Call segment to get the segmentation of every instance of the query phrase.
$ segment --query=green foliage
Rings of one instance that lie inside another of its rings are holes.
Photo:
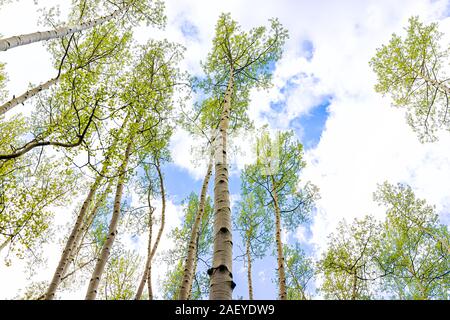
[[[179,260],[175,267],[169,270],[162,284],[163,300],[173,300],[177,299],[179,291],[180,284],[182,280],[183,276],[183,269],[184,265],[182,260]],[[200,300],[204,299],[208,296],[209,288],[209,278],[205,271],[197,271],[194,277],[191,295],[189,300]]]
[[[106,268],[104,281],[99,291],[100,297],[106,300],[129,300],[133,299],[139,282],[139,277],[140,265],[142,261],[141,257],[133,251],[121,249],[117,249],[113,253],[109,260]]]
[[[305,166],[303,159],[303,146],[295,137],[293,131],[289,131],[277,133],[273,139],[265,129],[263,129],[260,136],[257,141],[257,160],[256,164],[247,166],[241,178],[245,183],[244,189],[248,190],[255,193],[259,202],[262,207],[266,207],[266,210],[273,210],[274,198],[275,194],[277,196],[283,223],[285,228],[289,230],[295,230],[299,225],[307,220],[315,202],[318,196],[318,188],[308,182],[301,190],[299,187],[299,176],[301,171]]]
[[[320,290],[326,299],[353,300],[360,299],[364,300],[373,298],[375,293],[372,284],[379,276],[379,271],[377,267],[377,255],[379,251],[381,227],[379,223],[371,216],[367,216],[362,219],[355,219],[353,224],[349,225],[344,221],[340,222],[336,231],[329,236],[328,249],[323,255],[322,259],[318,262],[318,268],[323,276],[323,282]]]
[[[171,254],[172,259],[182,259],[187,251],[187,248],[190,240],[191,232],[199,206],[199,200],[198,195],[193,191],[185,200],[183,204],[185,206],[184,211],[184,217],[182,225],[176,228],[171,232],[170,236],[175,242],[175,249],[171,251],[170,256]],[[213,207],[211,198],[208,196],[205,203],[205,210],[201,222],[199,238],[198,240],[197,255],[201,257],[208,256],[211,252],[211,246],[213,237],[212,232],[212,225]]]
[[[162,283],[164,299],[175,299],[179,292],[180,285],[183,275],[183,270],[185,257],[190,239],[192,229],[198,209],[199,203],[199,199],[197,194],[192,192],[183,203],[184,207],[184,217],[182,225],[176,228],[170,233],[170,237],[174,242],[174,249],[170,250],[166,258],[168,264],[173,266],[167,274]],[[213,209],[211,198],[207,197],[205,205],[205,210],[202,219],[197,247],[197,258],[206,263],[212,253],[212,246],[213,240],[212,225],[211,221],[214,210]],[[195,300],[199,299],[203,299],[207,296],[209,288],[209,278],[204,270],[198,266],[194,278],[191,295],[191,299]]]
[[[115,20],[116,24],[125,29],[129,29],[134,26],[142,24],[159,28],[165,27],[166,22],[166,18],[164,14],[165,6],[163,1],[159,0],[110,0],[106,1],[98,0],[72,0],[72,6],[68,21],[63,24],[69,23],[73,24],[82,22],[108,15],[119,9],[126,9]]]
[[[273,226],[270,217],[267,217],[267,212],[258,200],[254,193],[244,190],[243,189],[242,200],[238,202],[236,210],[236,228],[240,233],[244,248],[249,241],[252,259],[264,257],[273,239],[272,230]]]
[[[387,207],[386,220],[384,224],[383,241],[380,251],[381,267],[389,273],[385,283],[385,291],[394,298],[401,299],[448,299],[450,290],[450,234],[447,226],[440,223],[434,207],[426,204],[425,200],[416,198],[411,187],[402,184],[392,185],[385,183],[380,185],[375,195],[375,199],[381,205]]]
[[[393,33],[390,43],[378,49],[370,64],[378,77],[378,82],[375,87],[376,91],[385,94],[391,94],[395,106],[407,107],[408,122],[417,133],[422,141],[434,140],[436,131],[440,128],[450,129],[450,123],[448,115],[450,88],[450,81],[445,70],[447,68],[450,48],[442,49],[440,44],[442,35],[438,30],[438,23],[433,23],[425,26],[417,17],[411,17],[409,21],[409,25],[406,29],[406,36],[403,38]]]
[[[307,290],[308,283],[314,278],[314,268],[312,259],[307,257],[305,253],[301,248],[299,243],[295,243],[294,247],[285,245],[283,249],[283,253],[285,258],[286,278],[287,294],[287,300],[303,300],[308,299]]]
[[[15,300],[42,300],[48,285],[46,281],[40,281],[38,282],[34,282],[30,283],[23,291],[25,291],[19,295],[15,297]]]
[[[386,182],[379,186],[373,197],[379,204],[387,209],[385,221],[379,222],[369,215],[361,220],[356,219],[351,225],[341,222],[336,232],[330,236],[329,247],[318,264],[318,269],[324,277],[321,290],[326,298],[337,299],[379,299],[383,298],[400,299],[448,299],[450,276],[450,236],[447,226],[440,223],[434,207],[426,204],[425,200],[416,198],[411,188],[403,184],[393,185]]]
[[[274,64],[281,56],[283,44],[288,37],[287,32],[276,19],[270,20],[270,29],[263,26],[254,28],[247,32],[241,30],[237,22],[232,19],[230,14],[221,14],[217,23],[211,50],[202,66],[206,76],[204,79],[195,79],[194,83],[196,87],[204,91],[208,96],[207,102],[198,106],[201,112],[201,123],[208,123],[212,129],[217,125],[222,112],[223,96],[231,76],[234,81],[234,89],[230,114],[230,128],[248,127],[251,125],[246,113],[249,101],[249,92],[251,88],[265,88],[269,87]]]
[[[181,283],[183,275],[183,261],[180,259],[175,265],[175,267],[172,267],[167,273],[162,283],[162,290],[163,294],[162,298],[165,300],[173,300],[177,299],[178,294],[179,290],[179,284]]]
[[[5,72],[5,64],[0,62],[0,103],[6,97],[6,93],[5,88],[7,80],[8,80],[7,75]]]
[[[232,20],[230,13],[221,15],[216,25],[215,34],[213,41],[213,48],[209,54],[206,61],[203,66],[209,84],[222,85],[227,82],[231,71],[233,72],[237,88],[242,89],[253,86],[264,87],[268,87],[273,65],[271,64],[276,62],[281,56],[283,44],[288,37],[287,31],[282,26],[277,19],[270,20],[270,28],[269,30],[264,26],[254,28],[247,32],[242,31],[240,27],[236,21]]]
[[[30,158],[9,162],[0,168],[1,172],[0,177],[0,244],[2,249],[7,247],[19,257],[23,257],[27,250],[32,248],[43,240],[53,218],[54,214],[52,209],[66,205],[66,201],[76,195],[78,179],[79,175],[74,172],[72,168],[64,166],[62,161],[35,151]]]
[[[139,145],[139,152],[144,155],[148,154],[152,154],[158,158],[170,159],[166,148],[173,130],[171,125],[168,120],[173,109],[173,96],[178,82],[181,76],[181,73],[177,66],[179,62],[183,57],[184,47],[167,41],[155,41],[151,40],[144,45],[137,48],[138,53],[135,58],[133,71],[125,74],[120,82],[124,89],[120,97],[122,104],[128,105],[131,110],[138,135],[134,143]]]

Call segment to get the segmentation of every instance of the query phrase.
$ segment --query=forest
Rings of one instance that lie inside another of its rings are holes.
[[[326,38],[302,40],[301,19],[288,20],[281,12],[295,2],[287,1],[272,13],[265,1],[247,21],[248,7],[220,5],[210,13],[201,3],[193,19],[182,18],[181,11],[192,4],[171,0],[73,0],[60,1],[0,0],[0,298],[22,300],[82,299],[89,300],[195,300],[268,299],[291,300],[448,300],[450,296],[450,152],[450,12],[442,2],[416,1],[431,7],[429,16],[412,5],[410,9],[394,9],[403,17],[384,23],[388,15],[370,13],[370,19],[352,26],[350,34],[340,39],[338,27],[322,25]],[[310,29],[321,29],[322,17]],[[338,42],[355,36],[359,41]]]

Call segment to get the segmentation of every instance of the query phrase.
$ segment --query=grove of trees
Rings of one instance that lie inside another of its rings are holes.
[[[134,26],[144,25],[163,29],[167,19],[163,2],[159,0],[73,0],[67,22],[53,23],[51,13],[47,30],[0,39],[0,52],[42,41],[50,54],[55,76],[23,92],[7,93],[5,84],[15,73],[7,74],[0,54],[0,252],[6,258],[2,262],[14,268],[15,259],[27,260],[31,265],[47,263],[43,245],[61,240],[57,263],[49,266],[48,281],[32,282],[17,299],[58,299],[67,291],[82,291],[86,300],[161,299],[232,299],[235,286],[246,287],[244,299],[256,299],[254,264],[268,260],[277,291],[274,295],[280,300],[334,299],[450,299],[450,234],[447,225],[441,222],[434,206],[417,197],[410,186],[393,181],[380,183],[374,193],[374,200],[386,213],[382,220],[370,214],[351,222],[343,220],[328,239],[328,245],[319,256],[298,242],[287,241],[283,235],[311,222],[320,191],[313,181],[303,181],[302,173],[306,165],[303,146],[294,131],[277,131],[265,126],[257,128],[248,115],[251,91],[270,89],[275,63],[281,59],[288,32],[277,18],[270,19],[266,25],[245,29],[228,12],[219,15],[208,55],[202,61],[203,77],[193,77],[180,67],[186,49],[179,44],[155,38],[139,44],[133,34]],[[375,90],[391,97],[394,106],[406,108],[408,121],[422,142],[433,142],[441,129],[450,130],[450,78],[448,74],[450,47],[445,47],[436,23],[425,25],[416,17],[411,17],[404,37],[394,34],[390,41],[375,52],[370,64],[378,78]],[[174,218],[168,211],[170,193],[167,188],[167,171],[171,161],[170,142],[177,127],[183,128],[193,140],[204,141],[199,156],[206,165],[200,188],[190,187],[191,192],[182,203],[181,224],[169,232],[166,225]],[[241,129],[249,133],[254,132],[255,161],[240,171],[240,197],[235,201],[230,194],[230,142]],[[155,291],[152,275],[162,264],[169,266],[160,282],[161,291]],[[245,269],[246,282],[235,283],[233,264],[240,260]],[[142,256],[130,243],[129,235],[146,243],[146,255]],[[173,244],[167,252],[162,251],[164,233]],[[56,215],[64,217],[65,226],[55,226]],[[25,103],[32,106],[31,112],[23,112]],[[0,0],[0,8],[10,2]]]

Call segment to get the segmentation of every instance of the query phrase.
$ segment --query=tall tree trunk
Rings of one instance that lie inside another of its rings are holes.
[[[212,268],[207,271],[210,276],[210,300],[232,300],[232,292],[235,286],[232,274],[232,244],[231,221],[231,214],[228,179],[227,148],[227,132],[229,125],[230,110],[234,84],[233,76],[233,70],[231,70],[228,84],[223,103],[223,109],[219,125],[219,145],[216,151],[214,189],[214,240],[213,263]]]
[[[12,240],[12,236],[9,236],[0,246],[0,253]]]
[[[164,230],[165,224],[166,197],[165,194],[164,181],[159,161],[157,158],[155,165],[157,171],[160,184],[161,195],[162,201],[161,218],[161,222],[155,242],[151,249],[152,227],[152,222],[150,217],[149,230],[148,254],[146,263],[144,273],[139,286],[135,299],[139,300],[141,298],[142,292],[146,282],[148,288],[149,300],[153,300],[153,295],[151,278],[151,274],[152,260],[155,255]],[[151,217],[153,211],[150,211],[150,216]]]
[[[253,295],[252,276],[252,265],[250,247],[250,238],[247,238],[246,243],[246,250],[247,264],[248,268],[247,269],[248,287],[249,295],[249,300],[253,300]]]
[[[276,186],[275,180],[273,176],[271,176],[272,184],[272,195],[274,204],[276,224],[276,238],[277,254],[278,274],[279,300],[287,300],[286,280],[284,262],[283,247],[281,237],[281,214],[279,204],[277,191],[275,186]]]
[[[81,208],[74,226],[64,248],[63,252],[48,289],[45,295],[45,300],[52,300],[60,283],[63,276],[67,269],[67,265],[70,261],[71,252],[75,250],[74,245],[77,238],[83,227],[83,224],[85,217],[87,211],[97,190],[108,170],[110,165],[109,159],[105,159],[100,173],[91,187],[89,192]],[[129,115],[127,115],[119,131],[122,132],[128,120]],[[111,153],[115,151],[117,140],[113,142],[110,148]]]
[[[67,271],[67,267],[70,261],[71,253],[75,248],[76,239],[81,232],[86,213],[90,206],[93,198],[108,169],[109,163],[105,161],[102,168],[101,172],[93,183],[77,217],[75,224],[67,241],[59,262],[54,274],[51,282],[49,286],[45,295],[45,300],[52,300],[54,297],[57,289],[65,272]]]
[[[71,27],[67,26],[41,32],[37,32],[10,37],[8,38],[0,39],[0,51],[5,51],[16,47],[25,45],[41,41],[45,41],[57,38],[59,38],[97,26],[117,17],[128,9],[130,5],[128,5],[116,10],[112,14],[108,15],[84,22],[77,25]]]
[[[53,78],[42,84],[25,92],[25,93],[19,96],[12,99],[0,106],[0,115],[3,115],[14,107],[22,103],[31,98],[40,92],[44,90],[46,90],[59,81],[59,77],[55,77],[57,78]]]
[[[151,278],[152,276],[152,265],[150,261],[147,277],[147,281],[148,293],[148,298],[149,300],[153,300],[152,280]]]
[[[188,250],[187,255],[185,262],[182,280],[179,292],[179,300],[186,300],[189,298],[192,287],[193,278],[196,272],[195,263],[197,255],[197,246],[200,233],[200,229],[202,222],[203,216],[205,211],[206,197],[209,182],[212,172],[213,158],[211,158],[210,162],[209,162],[206,175],[205,175],[201,190],[199,205],[191,232],[190,241],[188,246]]]
[[[148,277],[149,270],[151,267],[151,260],[148,258],[151,256],[152,248],[152,243],[153,221],[153,215],[154,209],[151,205],[151,190],[150,185],[147,191],[147,200],[149,208],[149,220],[148,224],[149,228],[148,245],[147,258],[143,275],[139,284],[137,292],[135,296],[135,300],[140,300]]]
[[[87,216],[80,230],[77,234],[74,241],[73,248],[70,254],[69,261],[66,265],[62,273],[65,276],[67,272],[69,265],[74,262],[75,258],[79,252],[83,243],[86,234],[91,226],[97,212],[100,207],[104,202],[110,190],[112,183],[115,180],[111,179],[105,189],[101,194],[96,200],[93,208]]]
[[[353,274],[353,279],[352,290],[352,294],[351,298],[352,300],[356,300],[357,292],[357,273],[356,268]]]
[[[198,256],[196,256],[194,260],[193,273],[192,280],[189,288],[188,289],[188,295],[187,300],[191,300],[192,294],[192,290],[194,281],[196,274],[197,267],[198,261]],[[198,252],[198,241],[197,244],[197,248],[196,252]]]
[[[119,173],[116,191],[113,213],[109,227],[108,236],[102,248],[89,284],[85,299],[88,300],[95,300],[100,280],[117,234],[117,228],[120,216],[121,203],[125,178],[132,145],[132,137],[130,137],[126,149],[123,162],[119,170]]]

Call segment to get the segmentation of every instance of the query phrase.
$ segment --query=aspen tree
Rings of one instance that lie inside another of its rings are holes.
[[[307,293],[307,284],[313,279],[315,272],[312,259],[307,257],[304,251],[300,248],[300,244],[298,242],[292,246],[284,245],[284,253],[286,265],[286,275],[287,297],[288,300],[305,300],[310,298]]]
[[[450,47],[447,43],[442,47],[442,34],[439,30],[437,22],[426,25],[419,21],[419,17],[410,17],[404,38],[394,33],[388,44],[378,49],[375,56],[371,59],[370,64],[379,79],[374,89],[379,93],[391,95],[395,107],[405,107],[407,111],[407,120],[422,142],[435,140],[439,129],[450,130],[449,108],[450,96],[450,81],[447,68],[450,56]]]
[[[252,264],[255,259],[264,257],[272,242],[272,234],[273,226],[272,221],[257,198],[264,196],[257,193],[262,190],[256,189],[249,189],[248,183],[245,179],[245,172],[241,176],[241,193],[242,199],[238,204],[236,209],[237,213],[235,225],[241,236],[245,251],[243,260],[247,268],[248,297],[249,301],[254,299],[252,276]]]
[[[183,276],[182,278],[178,296],[178,299],[182,300],[186,300],[189,298],[192,288],[193,279],[196,271],[196,262],[198,242],[201,230],[201,225],[205,212],[205,208],[207,196],[207,191],[210,178],[212,174],[212,170],[213,162],[212,164],[212,157],[207,168],[207,172],[204,178],[202,185],[197,213],[195,219],[191,232],[186,259],[184,265]]]
[[[186,254],[192,238],[192,230],[197,219],[201,200],[197,193],[193,192],[183,201],[184,210],[182,225],[174,229],[168,236],[175,242],[174,249],[168,251],[165,261],[169,266],[173,266],[168,273],[163,283],[163,297],[166,299],[180,299],[180,285],[185,275],[185,266]],[[211,198],[206,197],[204,207],[204,212],[201,218],[192,269],[192,283],[191,287],[186,289],[187,293],[186,299],[192,300],[203,299],[207,297],[209,284],[208,278],[202,267],[209,268],[212,251],[212,220],[213,210]],[[198,267],[198,262],[202,263]]]
[[[117,6],[113,12],[104,16],[91,19],[87,21],[71,21],[69,26],[63,26],[50,30],[42,31],[26,34],[0,39],[0,51],[5,51],[17,47],[41,41],[45,41],[70,35],[97,26],[114,19],[120,19],[124,21],[128,19],[138,22],[144,21],[148,24],[159,26],[163,26],[165,19],[162,14],[164,7],[163,3],[160,1],[134,0],[128,0],[126,1],[111,1],[111,7]],[[99,8],[95,4],[90,10],[98,10]]]
[[[227,147],[228,131],[230,127],[230,119],[236,119],[235,115],[245,115],[248,102],[248,93],[251,88],[256,87],[266,88],[269,84],[271,72],[270,66],[280,58],[283,44],[287,37],[287,33],[276,19],[270,20],[271,26],[269,30],[265,27],[258,27],[246,32],[241,31],[237,23],[231,19],[230,14],[222,14],[217,22],[215,36],[213,40],[213,47],[203,66],[207,78],[199,85],[218,103],[214,114],[218,116],[218,132],[215,149],[214,180],[214,206],[215,210],[214,231],[214,243],[213,264],[208,273],[210,277],[210,299],[214,300],[221,299],[227,300],[232,298],[232,291],[235,285],[232,275],[232,249],[231,216],[228,181],[228,166]]]
[[[367,216],[362,219],[355,219],[351,225],[344,220],[340,222],[336,231],[329,236],[328,248],[321,259],[318,264],[318,268],[323,275],[324,279],[321,289],[326,299],[351,300],[364,300],[374,298],[375,291],[374,286],[375,282],[378,278],[383,276],[377,267],[377,254],[379,250],[381,229],[380,223],[371,216]]]
[[[57,267],[46,293],[45,299],[50,300],[54,299],[58,287],[64,274],[65,274],[71,259],[72,254],[76,249],[76,244],[83,231],[85,217],[90,207],[94,197],[104,178],[110,169],[112,159],[117,149],[118,140],[114,140],[108,151],[102,164],[102,169],[97,175],[95,180],[92,184],[80,210],[78,214],[73,228],[72,229],[63,251]],[[122,131],[127,127],[128,117],[125,117],[121,128],[119,129],[117,138],[121,137]]]
[[[107,182],[107,186],[100,193],[95,200],[93,207],[90,211],[86,216],[82,225],[74,240],[73,247],[70,253],[69,262],[65,264],[64,270],[62,272],[63,276],[62,281],[67,278],[69,274],[68,269],[70,264],[75,262],[76,257],[79,253],[84,242],[84,240],[88,232],[92,225],[94,219],[100,207],[104,205],[106,199],[111,190],[112,184],[113,186],[114,179],[109,179],[109,182]]]
[[[118,171],[118,179],[115,193],[113,213],[110,221],[108,235],[100,253],[88,287],[85,299],[88,300],[95,300],[98,292],[97,290],[106,264],[112,249],[118,231],[117,228],[120,216],[123,191],[128,165],[132,151],[133,143],[133,134],[129,134],[128,140],[121,165]]]
[[[149,232],[148,249],[146,262],[144,272],[139,285],[135,298],[137,301],[141,298],[145,284],[147,282],[149,300],[153,300],[153,293],[151,280],[152,272],[152,261],[155,255],[164,230],[165,225],[166,195],[164,185],[164,181],[161,169],[160,159],[156,158],[153,164],[156,170],[158,179],[161,197],[161,212],[160,227],[157,234],[156,239],[152,245],[152,228],[153,220],[152,216],[155,209],[151,206],[150,199],[152,193],[150,185],[149,190],[147,196],[148,200],[149,212]],[[146,173],[149,179],[150,179],[148,173]]]
[[[386,208],[386,218],[382,225],[381,242],[378,258],[379,266],[386,275],[383,279],[383,290],[393,298],[421,300],[434,299],[449,299],[450,281],[450,252],[449,248],[450,238],[448,226],[440,222],[439,217],[434,206],[429,205],[425,200],[417,197],[410,186],[403,184],[392,185],[386,182],[378,186],[378,190],[374,193],[374,198],[379,205]]]
[[[246,167],[244,174],[250,190],[259,190],[258,194],[265,195],[261,198],[261,205],[273,210],[273,219],[275,227],[275,240],[276,244],[279,299],[283,300],[287,299],[286,277],[285,270],[285,258],[283,254],[283,245],[281,235],[283,225],[288,230],[295,230],[299,224],[306,221],[317,196],[317,188],[308,182],[303,188],[299,190],[299,174],[306,164],[303,160],[303,146],[295,139],[293,131],[282,132],[271,138],[268,132],[264,129],[257,141],[257,163]]]
[[[68,74],[80,72],[83,74],[87,72],[97,73],[102,72],[102,65],[117,63],[121,64],[118,60],[126,54],[126,50],[132,34],[128,31],[122,32],[113,24],[109,23],[90,30],[86,35],[73,35],[68,39],[61,39],[62,46],[58,43],[53,43],[49,46],[49,50],[54,56],[54,65],[57,75],[43,83],[28,90],[22,94],[18,95],[0,105],[0,115],[4,114],[42,92],[50,88],[66,78],[72,79],[74,77]]]

